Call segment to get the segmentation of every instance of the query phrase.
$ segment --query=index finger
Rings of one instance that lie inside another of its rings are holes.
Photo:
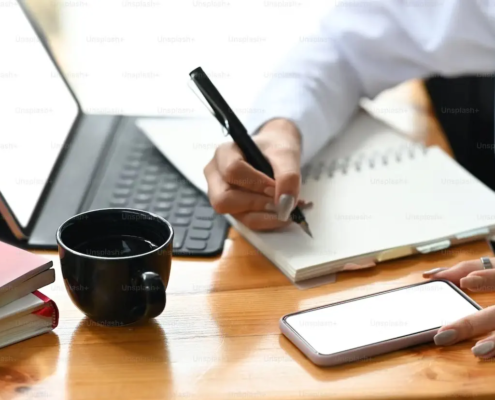
[[[273,168],[275,178],[276,190],[276,198],[278,199],[283,195],[291,195],[297,200],[300,191],[301,179],[300,154],[296,151],[294,149],[281,147],[283,148],[274,149],[267,153],[267,157]]]
[[[264,152],[273,169],[276,187],[275,199],[278,207],[282,196],[289,200],[285,205],[295,205],[299,196],[301,181],[301,135],[296,125],[292,121],[281,119],[277,119],[269,122],[261,129],[255,140],[264,150]]]

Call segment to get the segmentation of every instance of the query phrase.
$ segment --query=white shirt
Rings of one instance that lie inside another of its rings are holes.
[[[273,118],[286,118],[292,120],[302,133],[303,163],[307,161],[346,125],[356,110],[362,97],[373,98],[384,90],[410,79],[431,77],[437,75],[448,77],[463,75],[486,75],[495,73],[495,0],[343,0],[325,17],[314,35],[300,38],[298,45],[281,65],[257,101],[256,108],[264,111],[258,113],[246,124],[253,133],[264,123]]]

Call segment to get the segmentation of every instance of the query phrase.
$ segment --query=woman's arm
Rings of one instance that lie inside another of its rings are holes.
[[[272,78],[259,97],[256,107],[265,111],[256,115],[247,123],[250,130],[255,131],[268,121],[275,118],[284,118],[294,122],[302,134],[303,163],[307,162],[324,144],[344,127],[357,109],[360,98],[364,96],[372,98],[384,90],[409,79],[436,75],[449,76],[478,73],[482,74],[495,73],[495,0],[343,0],[324,19],[314,35],[300,38],[300,42],[278,69],[271,74]]]

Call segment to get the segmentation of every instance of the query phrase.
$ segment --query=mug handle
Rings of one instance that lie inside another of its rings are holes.
[[[166,302],[166,289],[160,276],[154,272],[144,272],[141,276],[142,285],[146,303],[146,308],[142,319],[149,319],[154,318],[161,314],[165,308]]]

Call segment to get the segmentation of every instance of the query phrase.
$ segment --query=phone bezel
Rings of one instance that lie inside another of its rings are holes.
[[[400,290],[404,290],[418,286],[430,284],[436,282],[443,282],[450,286],[455,291],[479,311],[483,308],[451,282],[446,280],[431,280],[384,291],[366,295],[342,301],[292,313],[285,315],[280,319],[280,323],[282,331],[296,346],[314,362],[319,365],[328,365],[325,360],[330,359],[351,353],[364,354],[363,350],[376,346],[381,346],[389,343],[405,341],[409,338],[420,337],[428,338],[431,333],[436,331],[441,327],[435,327],[424,331],[416,332],[403,336],[365,345],[358,347],[328,354],[320,353],[312,346],[287,322],[287,318],[297,315],[343,304],[351,302],[358,301],[368,298]],[[383,352],[374,354],[382,354]]]

